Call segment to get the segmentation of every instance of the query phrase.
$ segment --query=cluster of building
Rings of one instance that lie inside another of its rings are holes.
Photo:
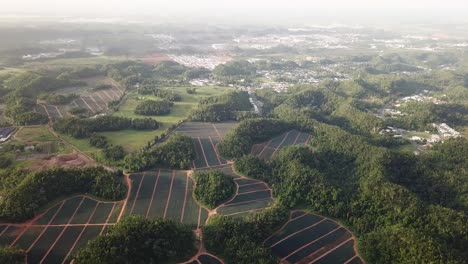
[[[201,67],[206,68],[212,70],[219,64],[223,64],[231,60],[231,58],[229,57],[220,56],[212,55],[204,56],[182,55],[168,54],[169,58],[185,66],[190,67]]]

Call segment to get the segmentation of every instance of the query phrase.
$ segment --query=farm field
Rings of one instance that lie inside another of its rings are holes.
[[[253,145],[251,152],[252,154],[261,158],[267,159],[271,159],[277,154],[279,150],[288,146],[295,145],[306,145],[310,139],[310,135],[305,133],[300,132],[296,130],[292,130],[282,135],[277,137],[276,137],[266,142],[259,144]]]
[[[182,223],[192,225],[198,229],[204,224],[208,217],[208,211],[199,205],[195,200],[193,196],[193,181],[186,171],[162,170],[150,171],[142,173],[132,174],[130,178],[132,185],[130,196],[124,210],[124,215],[136,214],[145,216],[147,218],[159,218],[170,219]]]
[[[234,128],[238,124],[235,122],[215,123],[193,122],[185,122],[176,129],[175,131],[183,134],[192,138],[195,148],[196,154],[196,158],[193,162],[193,166],[195,169],[216,167],[231,163],[220,156],[217,149],[217,144],[221,141],[228,131]]]
[[[63,200],[54,205],[30,221],[22,224],[18,224],[6,223],[0,224],[0,245],[13,246],[18,247],[26,251],[28,255],[27,263],[69,263],[71,257],[76,250],[86,245],[87,241],[91,240],[104,233],[107,228],[115,224],[118,220],[123,202],[111,202],[101,201],[82,195],[78,195]]]
[[[225,87],[216,87],[208,86],[206,87],[198,87],[196,94],[187,94],[186,89],[188,87],[164,87],[161,89],[167,89],[179,94],[183,99],[179,102],[174,102],[174,105],[168,115],[148,116],[140,115],[133,113],[140,100],[162,100],[158,97],[150,95],[138,95],[135,93],[128,94],[117,112],[113,113],[113,115],[131,118],[152,118],[158,121],[161,125],[159,129],[155,131],[136,131],[132,130],[101,133],[107,137],[110,143],[117,143],[121,145],[127,150],[131,151],[142,147],[156,136],[165,132],[165,130],[185,119],[188,117],[192,109],[196,106],[200,99],[219,94],[233,88]]]
[[[271,206],[274,201],[272,194],[272,191],[267,184],[261,181],[240,176],[235,173],[232,168],[232,165],[228,164],[229,165],[224,165],[214,168],[204,168],[196,170],[198,171],[204,171],[217,170],[233,176],[236,187],[236,193],[230,200],[218,206],[215,210],[216,213],[224,216],[243,217]]]
[[[343,226],[332,220],[318,215],[312,214],[302,211],[291,211],[290,220],[278,231],[264,241],[264,246],[270,247],[274,255],[278,256],[284,263],[348,263],[364,263],[356,249],[356,240],[352,233]]]
[[[54,122],[63,117],[69,116],[69,110],[73,108],[81,108],[86,110],[93,114],[98,114],[104,112],[108,109],[108,102],[119,100],[124,94],[124,90],[120,86],[120,85],[109,78],[104,76],[99,76],[97,77],[81,79],[87,83],[87,86],[70,87],[61,89],[56,92],[56,94],[75,94],[79,97],[75,99],[68,105],[52,105],[45,103],[41,103],[35,106],[33,110],[40,113],[48,115],[50,121]],[[100,84],[108,84],[113,86],[109,88],[100,90],[94,90],[95,87]]]

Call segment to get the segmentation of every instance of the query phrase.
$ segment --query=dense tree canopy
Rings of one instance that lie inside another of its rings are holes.
[[[192,140],[188,137],[180,134],[174,134],[168,138],[166,142],[146,148],[134,153],[129,154],[125,158],[125,169],[132,171],[142,171],[157,167],[161,167],[179,169],[188,169],[192,164],[192,162],[195,158],[195,152]]]
[[[234,218],[217,215],[211,217],[209,223],[203,230],[204,231],[205,245],[208,250],[220,256],[229,263],[250,264],[254,259],[256,263],[272,264],[278,263],[278,259],[272,256],[270,248],[266,248],[262,246],[263,241],[288,220],[288,211],[282,208],[277,207],[273,207],[245,218]]]
[[[153,130],[158,128],[159,124],[156,120],[149,118],[134,119],[114,116],[102,116],[97,118],[85,119],[80,119],[73,117],[60,119],[60,120],[53,124],[54,129],[62,133],[70,135],[77,138],[88,137],[94,132],[115,131],[127,129],[144,130]]]
[[[160,219],[154,220],[148,220],[141,216],[130,216],[123,219],[108,231],[106,235],[100,236],[95,240],[89,242],[87,246],[76,253],[75,263],[79,264],[118,263],[171,263],[187,259],[195,253],[195,243],[193,234],[190,227],[181,225],[174,222]]]
[[[223,173],[219,171],[211,171],[206,173],[202,172],[195,172],[193,176],[196,183],[196,187],[194,193],[195,196],[199,201],[210,209],[212,209],[224,202],[234,195],[235,191],[235,184],[232,177]]]
[[[54,168],[47,170],[30,173],[12,189],[7,192],[0,202],[0,218],[15,221],[20,221],[28,219],[38,213],[42,206],[55,199],[64,196],[76,193],[89,193],[105,199],[110,199],[114,200],[123,198],[126,192],[126,186],[123,182],[123,176],[121,172],[112,173],[106,170],[102,167],[90,167],[86,168],[72,168],[68,169],[62,168]]]
[[[136,106],[135,110],[135,114],[144,115],[166,115],[170,113],[171,109],[171,108],[174,104],[172,102],[165,100],[156,101],[152,100],[146,100],[141,102]]]
[[[207,98],[200,101],[196,109],[193,110],[191,114],[191,119],[196,121],[213,122],[219,122],[229,120],[236,120],[238,115],[236,113],[240,111],[247,111],[251,110],[252,106],[249,101],[249,96],[247,92],[232,91],[221,95]]]

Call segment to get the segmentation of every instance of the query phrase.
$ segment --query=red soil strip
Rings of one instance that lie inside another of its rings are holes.
[[[217,149],[214,144],[210,136],[209,139],[214,150],[218,161],[220,165],[221,163],[222,165],[221,159],[220,161],[220,157],[218,153]]]
[[[243,211],[233,213],[224,215],[225,216],[231,216],[240,214],[245,213],[255,212],[256,211],[263,210],[266,208],[257,208],[259,209],[254,209]]]
[[[7,225],[7,227],[0,233],[0,237],[5,233],[10,226],[11,225]]]
[[[275,150],[270,158],[273,158],[278,151],[284,143],[284,142],[288,136],[290,132],[287,132],[281,142]]]
[[[183,223],[183,221],[185,210],[187,200],[188,192],[189,177],[187,173],[186,178],[186,188],[184,197],[184,201],[182,209],[180,223]]]
[[[168,208],[169,203],[170,203],[172,191],[175,175],[176,174],[175,171],[172,171],[172,176],[169,192],[165,207],[163,218],[164,219],[166,219],[166,216]]]
[[[61,118],[63,118],[63,116],[61,112],[58,107],[54,105],[55,108]]]
[[[294,146],[299,138],[299,136],[303,133],[299,132],[295,139],[293,143]]]
[[[272,141],[273,140],[269,140],[267,144],[266,144],[262,150],[258,155],[258,157],[261,157],[264,152],[268,146],[269,146]]]
[[[48,110],[45,105],[41,104],[40,104],[44,109],[46,111],[49,121],[49,123],[52,122],[52,118]]]
[[[197,229],[199,229],[200,228],[201,216],[202,207],[199,205],[199,211],[198,218]]]
[[[92,112],[92,113],[96,113],[95,112],[90,106],[84,99],[83,97],[80,97],[81,99],[84,103]]]
[[[301,250],[311,245],[321,239],[336,231],[342,227],[340,226],[338,226],[338,227],[331,231],[312,241],[302,246],[291,253],[285,257],[280,260],[283,261],[296,253]]]
[[[358,258],[358,256],[356,255],[354,256],[342,264],[347,264],[354,260],[356,258]]]
[[[139,186],[135,195],[133,203],[129,214],[132,214],[133,211],[139,194],[142,184],[146,174],[146,172],[144,172],[141,180],[140,181]]]
[[[77,238],[75,240],[71,248],[70,249],[62,262],[62,264],[64,264],[68,258],[78,242],[84,232],[86,228],[86,225],[81,231]],[[89,224],[90,221],[94,215],[99,204],[100,203],[96,203],[96,204],[92,213],[88,219],[86,223],[87,224]]]
[[[147,219],[149,215],[153,202],[156,191],[156,190],[158,183],[160,174],[160,170],[158,170],[157,178],[156,179],[152,194],[149,206],[147,210],[147,212],[145,218]]]
[[[239,193],[236,195],[238,196],[246,194],[254,193],[259,192],[270,191],[267,189],[263,189],[261,190],[257,190],[245,192]]]
[[[114,100],[113,97],[111,97],[104,89],[103,93],[112,101]]]
[[[270,197],[268,198],[256,199],[247,201],[234,203],[223,205],[223,207],[233,206],[235,205],[248,203],[252,202],[256,202],[268,200],[273,199]]]
[[[101,94],[97,92],[98,93],[96,93],[99,98],[105,103],[107,103],[106,99],[105,101]]]
[[[124,203],[121,210],[119,215],[117,219],[117,222],[119,222],[119,221],[123,215],[127,204],[131,193],[131,189],[133,184],[128,175],[127,173],[125,176],[125,179],[128,187],[127,194],[126,199],[125,197]],[[114,205],[115,207],[115,204]]]
[[[89,96],[94,103],[95,103],[97,107],[101,110],[103,109],[96,101],[93,96]]]
[[[27,252],[29,252],[46,231],[48,227],[48,225],[50,225],[55,218],[58,213],[62,208],[65,203],[66,200],[64,200],[59,207],[52,217],[49,221],[47,225],[41,232],[39,235],[30,246],[26,251]]]
[[[109,89],[117,98],[118,99],[120,97],[113,89]]]
[[[215,131],[222,141],[223,137],[219,132],[216,126],[214,125],[216,124],[212,124],[213,127]]]
[[[105,225],[103,226],[101,230],[99,235],[102,235],[103,232],[106,226],[107,226],[110,219],[110,217],[111,217],[116,205],[116,203],[114,203],[112,209],[111,207],[111,211],[109,213],[107,218],[106,219]],[[121,213],[122,212],[125,210],[121,209]],[[119,220],[118,218],[117,223]]]
[[[303,217],[309,214],[306,213],[304,214],[290,219],[287,223],[294,221]]]
[[[255,183],[243,184],[239,185],[239,187],[251,186],[252,185],[264,184],[266,183],[260,181]]]
[[[201,142],[200,137],[198,137],[198,141],[202,151],[205,161],[205,162],[208,168],[209,167],[211,166],[209,165],[207,159],[203,146]]]
[[[278,241],[269,247],[273,247],[286,240],[290,238],[295,235],[300,233],[317,225],[328,219],[326,219],[325,218],[314,224],[297,231],[293,233]]]
[[[335,250],[336,249],[340,247],[351,240],[355,240],[353,239],[355,238],[351,237],[350,238],[336,246],[329,250],[325,253],[320,256],[308,264],[314,263],[320,259],[324,257]]]
[[[54,247],[57,243],[64,233],[66,231],[67,227],[64,227],[54,242],[50,247],[46,253],[42,258],[39,263],[42,264],[46,258],[50,253]],[[67,225],[70,224],[73,219],[81,206],[85,198],[83,197],[79,204],[72,215],[67,223]]]

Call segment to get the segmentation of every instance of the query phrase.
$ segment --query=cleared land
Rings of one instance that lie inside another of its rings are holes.
[[[129,177],[132,182],[131,193],[125,208],[125,215],[136,214],[142,215],[148,218],[159,218],[170,219],[181,223],[193,225],[197,228],[204,224],[208,216],[208,211],[199,205],[195,200],[193,196],[193,181],[186,171],[159,170],[133,174]]]
[[[217,167],[231,163],[220,156],[217,149],[217,145],[224,137],[228,131],[234,128],[238,124],[235,122],[213,123],[194,122],[185,122],[176,129],[175,131],[183,134],[192,138],[196,153],[196,158],[193,162],[194,169]]]
[[[104,112],[108,109],[108,104],[112,101],[119,100],[124,94],[124,90],[118,83],[107,77],[103,76],[97,76],[97,77],[81,79],[88,84],[85,86],[62,88],[55,93],[64,95],[71,94],[77,94],[78,98],[74,99],[69,105],[53,105],[42,103],[35,106],[33,110],[42,114],[46,114],[51,122],[54,122],[63,117],[69,116],[69,110],[73,108],[81,108],[87,110],[92,114],[96,114]],[[104,84],[111,85],[111,87],[100,90],[93,89],[100,84]]]
[[[270,159],[274,157],[280,149],[293,145],[305,145],[309,142],[311,135],[297,131],[298,130],[292,130],[282,135],[277,137],[276,137],[266,142],[259,144],[254,145],[252,148],[251,153],[256,156],[266,159]]]
[[[113,114],[113,115],[131,118],[145,118],[149,117],[158,121],[161,125],[159,129],[155,131],[142,131],[128,130],[112,132],[98,133],[106,136],[110,143],[122,145],[126,150],[131,151],[138,149],[147,144],[147,142],[153,140],[155,136],[161,135],[165,130],[187,118],[192,110],[198,103],[203,98],[220,94],[232,88],[226,87],[217,87],[209,86],[205,87],[197,87],[196,94],[188,94],[186,91],[187,87],[161,87],[160,89],[171,91],[181,96],[181,101],[175,102],[168,115],[148,116],[138,115],[133,112],[140,101],[145,100],[162,100],[159,97],[150,95],[139,95],[136,93],[128,93],[118,111]]]
[[[76,250],[86,245],[87,241],[91,240],[104,233],[107,227],[114,225],[117,221],[123,202],[107,202],[96,200],[90,197],[78,195],[59,202],[48,209],[43,213],[39,215],[29,222],[21,224],[5,223],[0,225],[0,245],[15,246],[25,250],[28,255],[27,263],[69,263],[71,257]]]
[[[307,213],[303,211],[293,211],[290,216],[290,220],[285,225],[266,240],[264,242],[264,246],[270,247],[274,255],[278,256],[283,263],[364,263],[356,249],[356,240],[352,233],[343,226],[332,220],[318,215]]]

